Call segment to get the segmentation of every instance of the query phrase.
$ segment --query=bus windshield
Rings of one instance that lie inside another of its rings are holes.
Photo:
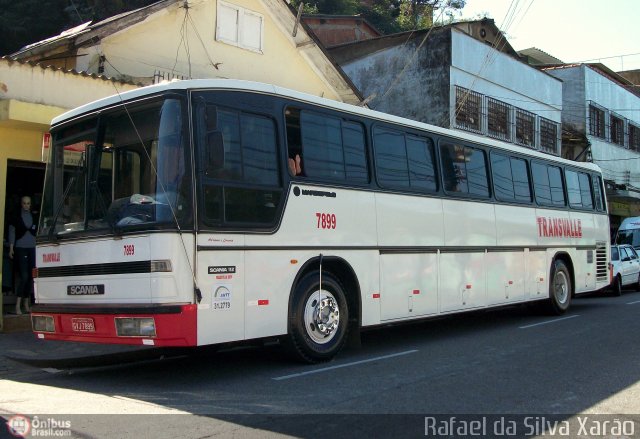
[[[79,233],[101,233],[116,232],[128,229],[182,228],[192,223],[191,173],[187,131],[184,126],[186,119],[182,100],[172,97],[123,107],[52,130],[53,145],[46,172],[39,235],[43,238]]]

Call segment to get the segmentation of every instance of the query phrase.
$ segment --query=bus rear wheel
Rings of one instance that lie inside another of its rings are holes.
[[[331,360],[343,347],[347,338],[349,314],[348,306],[344,290],[339,280],[329,273],[322,273],[322,282],[320,286],[320,272],[315,272],[304,276],[295,289],[290,311],[288,326],[288,335],[284,342],[285,348],[298,359],[310,363],[314,363]]]
[[[571,301],[572,290],[570,273],[565,263],[561,260],[555,260],[552,266],[549,293],[550,296],[549,301],[551,312],[558,315],[564,314],[569,308]]]

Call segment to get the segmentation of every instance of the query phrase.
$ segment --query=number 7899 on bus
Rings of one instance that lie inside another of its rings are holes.
[[[335,214],[322,213],[316,212],[317,222],[317,229],[337,229],[337,218]]]

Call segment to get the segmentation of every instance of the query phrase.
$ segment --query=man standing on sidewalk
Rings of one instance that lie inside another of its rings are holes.
[[[21,307],[21,303],[24,303],[25,312],[30,312],[30,305],[33,286],[32,270],[35,266],[35,247],[36,243],[35,238],[37,226],[31,212],[31,198],[27,196],[23,196],[21,200],[21,209],[19,214],[12,221],[9,227],[9,257],[15,261],[18,274],[16,281],[17,292],[16,307],[15,311],[18,315],[22,314]]]

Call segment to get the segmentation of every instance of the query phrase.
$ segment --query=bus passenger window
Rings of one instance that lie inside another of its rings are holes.
[[[601,177],[597,176],[592,179],[593,194],[595,202],[595,206],[596,210],[601,211],[605,210],[605,206],[601,190],[602,186],[602,181]]]
[[[489,197],[489,192],[485,154],[483,150],[455,144],[443,144],[441,148],[442,168],[445,190],[451,192],[467,193],[485,197]]]
[[[593,199],[591,191],[591,184],[589,175],[583,173],[579,173],[580,192],[582,200],[583,207],[589,209],[593,209]]]
[[[293,176],[303,176],[302,161],[302,144],[300,122],[300,110],[295,108],[287,108],[285,112],[287,140],[287,158],[289,173]]]
[[[564,188],[561,171],[559,167],[536,163],[532,163],[532,169],[536,201],[540,204],[552,206],[565,206]]]
[[[582,203],[582,199],[580,191],[580,186],[577,172],[566,170],[565,175],[569,204],[573,208],[579,208],[583,207]]]

